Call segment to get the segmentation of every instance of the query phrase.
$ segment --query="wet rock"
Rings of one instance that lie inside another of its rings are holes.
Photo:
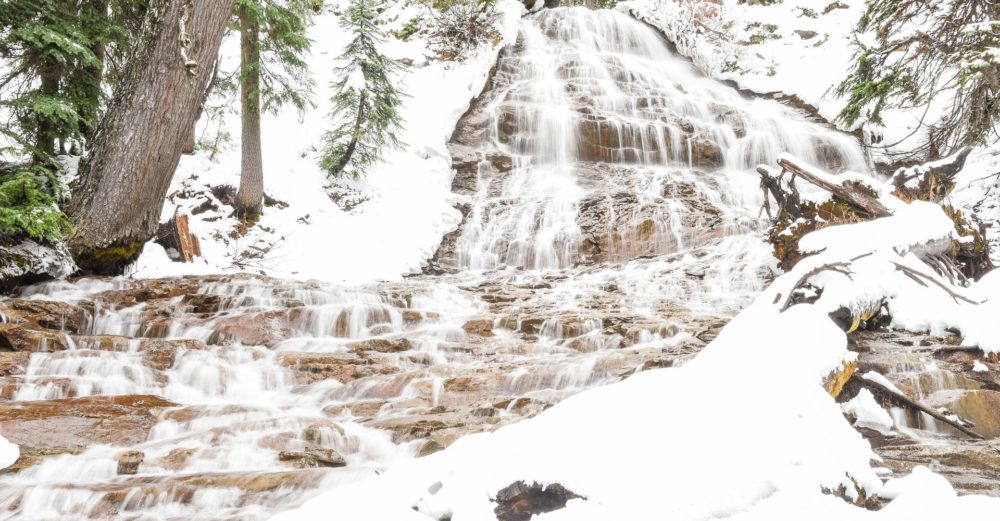
[[[162,409],[177,405],[156,396],[126,395],[122,396],[99,396],[83,398],[29,402],[0,402],[0,430],[9,441],[27,447],[57,449],[64,448],[85,448],[93,444],[132,445],[146,440],[149,431],[157,421],[157,415]]]
[[[462,327],[467,334],[472,335],[486,337],[492,336],[493,322],[493,318],[476,318],[466,322]]]
[[[293,336],[292,322],[297,319],[301,310],[280,309],[271,311],[227,317],[216,322],[214,331],[208,342],[210,344],[229,344],[238,343],[245,345],[273,347],[282,341]]]
[[[345,433],[342,427],[332,422],[326,421],[310,424],[303,432],[303,436],[306,441],[316,446],[327,447],[334,444],[345,437]]]
[[[30,358],[30,353],[26,352],[0,352],[0,376],[4,377],[8,376],[23,375]]]
[[[948,408],[960,417],[975,424],[974,431],[987,438],[995,438],[1000,437],[1000,392],[985,390],[975,390],[964,393],[958,400],[949,404]]]
[[[66,335],[44,330],[30,329],[22,325],[9,323],[0,325],[0,350],[5,351],[37,352],[56,351],[62,351],[68,349]]]
[[[0,313],[8,316],[8,320],[31,325],[38,328],[70,333],[80,333],[85,328],[89,318],[89,312],[78,306],[63,302],[23,299],[12,299],[0,307]]]
[[[440,320],[440,316],[438,313],[407,309],[402,311],[403,320],[408,324],[414,324],[426,321],[435,321]]]
[[[217,313],[222,305],[222,299],[219,295],[196,294],[190,294],[184,296],[181,302],[183,305],[188,306],[191,312],[194,313],[207,315]]]
[[[12,244],[0,244],[0,293],[7,293],[19,287],[47,280],[57,279],[71,275],[77,268],[69,251],[64,244],[44,245],[30,239],[25,239]]]
[[[420,443],[419,447],[416,453],[416,457],[423,457],[440,451],[446,449],[441,444],[433,440],[427,440]]]
[[[551,512],[564,508],[570,499],[586,499],[576,494],[557,483],[546,485],[535,483],[529,485],[522,481],[518,481],[498,491],[494,500],[497,505],[494,511],[498,521],[530,521],[533,515]]]
[[[331,449],[318,449],[313,448],[302,451],[283,451],[279,453],[278,459],[283,462],[299,468],[315,468],[326,467],[330,468],[347,466],[347,464],[343,456]]]
[[[173,471],[177,471],[183,469],[187,464],[191,457],[196,453],[196,449],[192,448],[177,448],[172,450],[164,457],[151,461],[150,464]]]
[[[133,475],[137,474],[139,466],[142,464],[145,456],[142,451],[126,451],[116,456],[117,466],[117,475]]]
[[[185,339],[170,340],[156,339],[144,339],[140,346],[140,352],[142,353],[144,365],[159,371],[164,371],[171,368],[175,363],[178,352],[186,350],[203,350],[208,348],[204,343],[197,340]]]
[[[348,349],[359,352],[396,353],[409,350],[412,346],[410,341],[406,338],[395,338],[391,339],[383,338],[376,338],[348,344]]]
[[[460,377],[448,379],[444,383],[444,387],[446,391],[464,393],[481,391],[485,387],[483,382],[480,379],[473,376],[464,376]]]
[[[344,383],[366,377],[396,373],[400,370],[395,367],[377,364],[367,358],[361,357],[353,353],[321,353],[291,352],[282,354],[279,360],[280,364],[294,370],[296,374],[296,379],[302,383],[312,383],[320,380],[331,379]]]

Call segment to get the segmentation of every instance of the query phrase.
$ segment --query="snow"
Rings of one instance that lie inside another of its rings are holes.
[[[858,393],[856,397],[847,402],[842,405],[842,410],[845,414],[855,417],[854,426],[868,428],[876,431],[884,435],[891,435],[894,423],[890,415],[875,401],[874,396],[868,389],[861,389]]]
[[[465,437],[441,453],[397,465],[379,477],[321,495],[297,510],[278,515],[275,520],[317,519],[334,509],[352,519],[415,519],[492,520],[497,491],[517,481],[560,484],[584,498],[536,519],[660,519],[669,512],[671,519],[789,519],[793,518],[897,520],[923,518],[928,509],[941,513],[984,516],[1000,507],[1000,498],[959,497],[945,480],[925,469],[884,484],[870,462],[878,460],[867,441],[844,420],[844,412],[853,413],[857,424],[890,433],[893,421],[866,390],[842,407],[822,389],[825,378],[856,356],[847,350],[846,336],[829,317],[830,312],[844,306],[858,313],[886,300],[896,323],[918,330],[937,320],[935,327],[959,327],[967,339],[982,331],[984,341],[996,342],[1000,336],[986,328],[998,310],[986,312],[956,301],[936,285],[923,286],[896,270],[896,264],[933,274],[907,247],[956,233],[940,207],[919,201],[908,205],[895,202],[895,215],[876,221],[825,228],[802,239],[822,250],[779,277],[693,360],[681,367],[643,372],[614,385],[585,392],[556,405],[535,418],[493,432]],[[811,279],[824,290],[815,303],[795,305],[781,312],[783,299],[806,273],[829,262],[847,262],[851,278],[836,273]],[[874,513],[822,493],[841,490],[850,501],[879,494],[895,500],[883,510]],[[936,278],[944,286],[976,298],[994,290],[999,277],[989,276],[966,290]],[[885,377],[871,371],[862,377],[895,388]]]
[[[0,469],[4,469],[14,464],[20,457],[19,447],[15,444],[11,443],[0,434]]]
[[[984,364],[978,361],[975,361],[973,365],[972,371],[975,372],[989,372],[989,367]]]
[[[841,0],[847,8],[822,13],[825,4],[812,3],[816,18],[803,15],[798,9],[810,3],[775,3],[771,5],[751,5],[733,0],[717,2],[694,0],[634,0],[618,4],[620,8],[662,30],[670,40],[678,44],[678,50],[690,58],[705,72],[716,78],[735,81],[739,87],[760,93],[781,93],[795,96],[818,109],[819,114],[832,121],[844,106],[843,100],[832,95],[831,89],[842,81],[853,64],[852,33],[864,9],[864,0]],[[755,34],[768,34],[758,43],[745,45]],[[794,31],[810,31],[818,34],[814,38],[805,39]],[[737,61],[740,70],[731,70],[725,67],[727,61]],[[772,34],[753,24],[777,26]],[[720,32],[729,34],[729,38],[721,40],[716,36]],[[683,23],[684,18],[697,20],[693,23]]]
[[[498,3],[500,40],[475,51],[462,63],[437,60],[431,53],[426,36],[416,35],[405,41],[390,38],[382,49],[388,56],[415,63],[400,83],[407,96],[401,109],[405,122],[402,150],[391,152],[363,180],[338,182],[339,189],[361,204],[352,209],[342,209],[330,198],[331,182],[318,166],[317,147],[330,122],[326,119],[336,60],[349,38],[340,28],[333,10],[319,15],[309,34],[315,43],[307,66],[315,74],[317,107],[300,116],[293,109],[262,117],[262,129],[265,193],[288,204],[288,208],[266,207],[260,221],[241,236],[231,207],[221,205],[208,188],[228,184],[238,187],[240,164],[239,143],[210,159],[207,151],[182,158],[160,219],[164,222],[177,212],[191,214],[190,230],[200,240],[202,257],[189,264],[173,262],[162,248],[150,242],[130,274],[139,278],[248,271],[279,277],[353,283],[399,279],[404,275],[418,272],[435,251],[443,235],[457,228],[461,219],[451,187],[452,171],[446,144],[457,121],[481,91],[500,50],[517,36],[517,21],[525,9],[518,1],[506,0]],[[426,6],[397,2],[383,12],[387,31],[397,30],[412,19],[426,17]],[[238,60],[238,37],[225,42],[223,67],[231,69]],[[239,117],[235,113],[224,121],[230,135],[239,136]],[[217,209],[204,210],[206,203]]]

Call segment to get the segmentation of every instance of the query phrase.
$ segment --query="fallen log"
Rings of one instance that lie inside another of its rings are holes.
[[[830,175],[821,172],[816,168],[788,155],[781,155],[777,162],[784,170],[792,173],[794,177],[802,179],[829,192],[838,198],[848,203],[868,216],[874,218],[890,216],[891,212],[871,193],[870,189],[855,182],[838,183],[830,179]]]
[[[954,178],[964,167],[967,159],[972,150],[972,147],[965,147],[957,153],[941,160],[912,167],[897,169],[892,178],[892,184],[901,196],[906,186],[909,182],[919,178],[922,192],[936,203],[949,192],[954,183]],[[938,190],[939,186],[946,190]]]
[[[984,440],[984,437],[968,428],[967,426],[958,421],[954,420],[939,412],[910,398],[904,394],[881,383],[875,380],[862,376],[860,380],[863,386],[867,388],[871,391],[887,397],[905,406],[928,415],[939,421],[944,423],[975,439]]]

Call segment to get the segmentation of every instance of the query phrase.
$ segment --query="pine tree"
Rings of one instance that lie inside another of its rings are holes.
[[[240,89],[242,126],[242,158],[240,188],[237,197],[238,210],[247,214],[261,213],[263,202],[263,173],[261,147],[261,110],[275,112],[285,105],[291,105],[301,112],[313,106],[311,100],[312,83],[304,58],[312,44],[305,34],[311,15],[319,5],[318,0],[237,0],[236,10],[241,39]]]
[[[72,0],[12,0],[0,4],[0,55],[8,72],[0,78],[1,106],[13,116],[13,121],[1,131],[16,145],[6,153],[15,157],[30,156],[36,166],[51,162],[53,156],[64,152],[65,144],[80,145],[91,135],[100,117],[107,47],[128,48],[129,34],[122,24],[123,17],[134,16],[144,2],[133,0],[91,0],[83,2]]]
[[[353,34],[353,38],[339,59],[346,64],[337,69],[338,79],[334,84],[333,110],[331,115],[337,125],[325,135],[320,165],[332,176],[345,175],[356,177],[362,175],[381,158],[386,148],[397,148],[402,146],[397,134],[403,125],[398,109],[403,95],[395,85],[403,66],[379,52],[378,45],[384,41],[385,35],[377,25],[378,5],[375,0],[353,0],[341,19],[342,26]]]
[[[9,146],[0,150],[0,158],[17,162],[30,160],[31,165],[0,165],[0,234],[8,242],[24,236],[43,241],[55,241],[68,231],[67,220],[56,204],[62,195],[53,173],[58,167],[53,157],[66,151],[67,144],[75,152],[82,152],[82,144],[91,137],[100,116],[107,45],[121,47],[127,45],[128,37],[111,10],[112,6],[129,3],[133,12],[144,2],[132,0],[10,0],[0,4],[0,72],[0,107],[11,119],[0,124],[0,133]]]
[[[840,120],[850,126],[863,118],[881,124],[881,114],[889,108],[924,110],[937,98],[951,96],[950,106],[938,120],[922,122],[927,130],[927,143],[917,151],[931,158],[946,155],[965,145],[979,145],[1000,138],[997,126],[1000,122],[1000,3],[995,0],[954,0],[950,2],[928,2],[904,0],[870,0],[858,26],[856,68],[838,88],[836,93],[848,97],[848,104],[840,115]],[[867,46],[863,41],[875,42]]]

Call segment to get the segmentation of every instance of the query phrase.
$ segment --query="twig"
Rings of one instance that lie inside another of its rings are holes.
[[[861,377],[860,379],[863,386],[873,391],[889,397],[906,406],[928,415],[946,424],[975,439],[984,440],[983,436],[973,431],[961,423],[952,419],[941,413],[908,397],[906,395],[896,391],[878,382]]]
[[[973,305],[979,305],[982,303],[973,301],[951,290],[933,277],[925,274],[913,269],[895,262],[892,263],[898,271],[902,271],[903,273],[923,286],[927,288],[927,284],[923,283],[918,277],[931,282],[950,295],[956,303],[960,300]]]

